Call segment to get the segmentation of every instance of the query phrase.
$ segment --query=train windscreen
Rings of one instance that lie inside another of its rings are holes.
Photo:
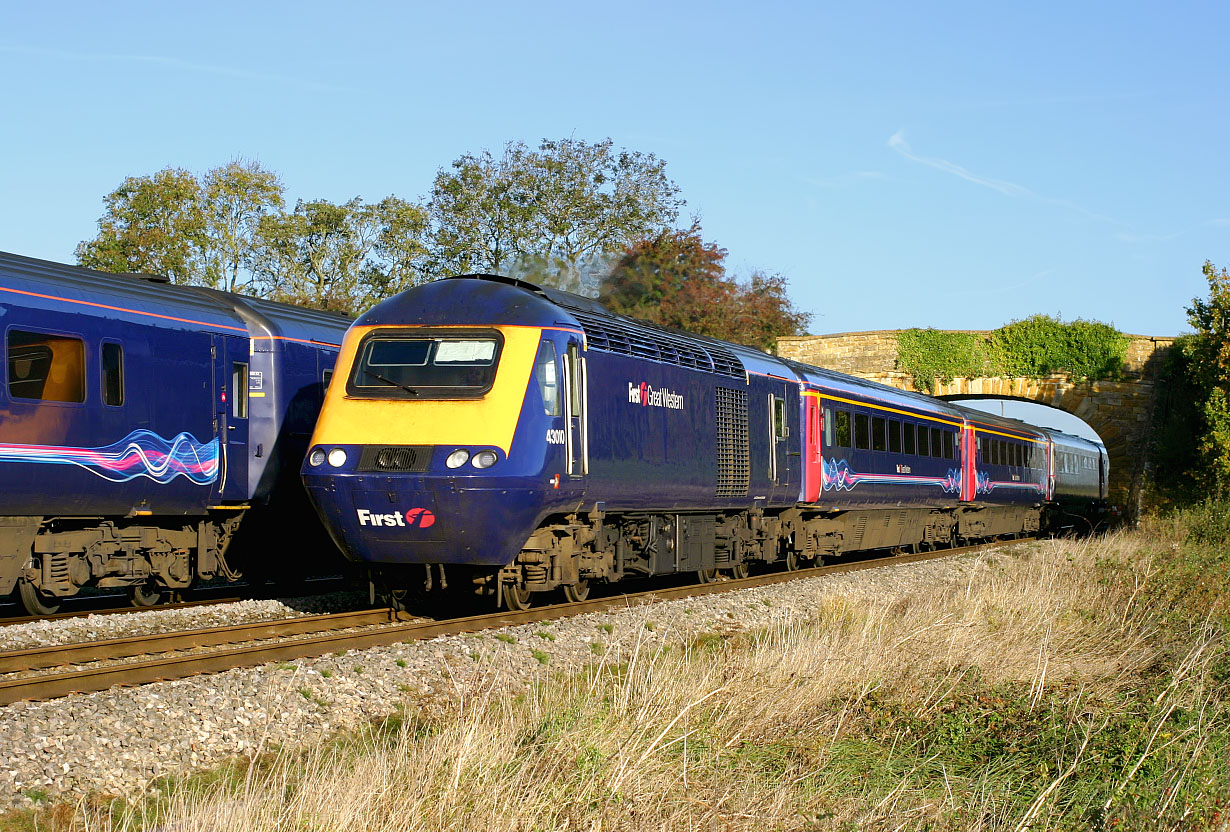
[[[371,335],[363,342],[347,390],[350,395],[367,398],[442,399],[481,397],[490,390],[494,382],[503,339],[495,332],[481,335],[445,336]]]

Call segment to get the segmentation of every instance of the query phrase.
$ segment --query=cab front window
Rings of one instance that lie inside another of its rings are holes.
[[[355,366],[346,389],[349,395],[367,398],[438,399],[477,398],[487,394],[494,382],[503,340],[498,332],[459,333],[454,331],[446,333],[378,332],[368,336],[360,345]]]

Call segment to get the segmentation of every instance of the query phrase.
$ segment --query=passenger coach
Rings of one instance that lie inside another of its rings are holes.
[[[320,552],[318,528],[297,474],[348,319],[212,290],[169,285],[163,277],[108,274],[0,252],[0,341],[5,375],[0,390],[0,594],[17,590],[32,614],[46,614],[84,587],[121,587],[140,605],[156,603],[163,594],[212,576],[239,577],[231,541],[248,537],[246,569],[271,576],[305,568],[305,552]]]

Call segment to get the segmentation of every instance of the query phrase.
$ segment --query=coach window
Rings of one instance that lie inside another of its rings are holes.
[[[837,410],[835,416],[836,427],[835,430],[835,445],[841,447],[852,448],[851,437],[851,425],[850,412],[845,410]]]
[[[943,447],[944,457],[950,460],[955,459],[955,452],[954,433],[951,431],[943,431]]]
[[[915,436],[915,424],[907,422],[902,424],[903,434],[903,453],[912,455],[916,453]]]
[[[16,398],[63,402],[83,402],[85,397],[85,345],[81,339],[13,329],[8,332],[7,340],[8,358],[8,387],[10,396]]]
[[[865,450],[870,449],[871,445],[870,438],[870,421],[868,415],[859,413],[854,413],[854,420],[855,448]]]
[[[825,447],[832,447],[834,443],[834,433],[835,429],[833,412],[831,408],[825,407],[823,410],[823,443]]]
[[[917,432],[917,451],[918,455],[923,457],[930,456],[929,443],[929,430],[927,426],[923,425],[915,425]]]
[[[535,362],[535,377],[539,387],[545,414],[549,416],[561,416],[561,405],[558,380],[558,368],[554,345],[549,340],[542,340]]]
[[[112,406],[121,406],[124,402],[124,386],[123,353],[121,344],[110,342],[104,342],[101,347],[102,387],[104,404]]]
[[[887,449],[886,436],[886,420],[882,417],[872,417],[872,436],[873,450],[880,451],[884,451]]]
[[[888,434],[889,450],[892,453],[900,454],[902,450],[901,437],[901,422],[897,420],[889,420],[888,425],[889,430]]]
[[[931,455],[934,457],[942,457],[943,453],[943,440],[941,436],[943,432],[939,427],[931,427],[930,431],[931,435]]]
[[[232,416],[239,418],[247,418],[248,414],[248,364],[237,362],[233,364],[231,383],[232,393]]]

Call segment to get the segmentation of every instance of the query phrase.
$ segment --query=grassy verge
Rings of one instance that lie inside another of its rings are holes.
[[[133,806],[79,806],[10,815],[0,828],[259,830],[572,829],[1224,829],[1230,798],[1230,671],[1225,635],[1230,612],[1225,593],[1229,528],[1218,506],[1154,521],[1142,531],[1089,540],[1044,543],[1020,557],[998,556],[981,561],[961,577],[908,595],[863,605],[827,595],[811,618],[774,631],[702,639],[685,647],[600,657],[585,674],[549,675],[519,698],[480,689],[457,701],[407,709],[385,724],[310,749],[289,751],[167,785],[161,797]]]

